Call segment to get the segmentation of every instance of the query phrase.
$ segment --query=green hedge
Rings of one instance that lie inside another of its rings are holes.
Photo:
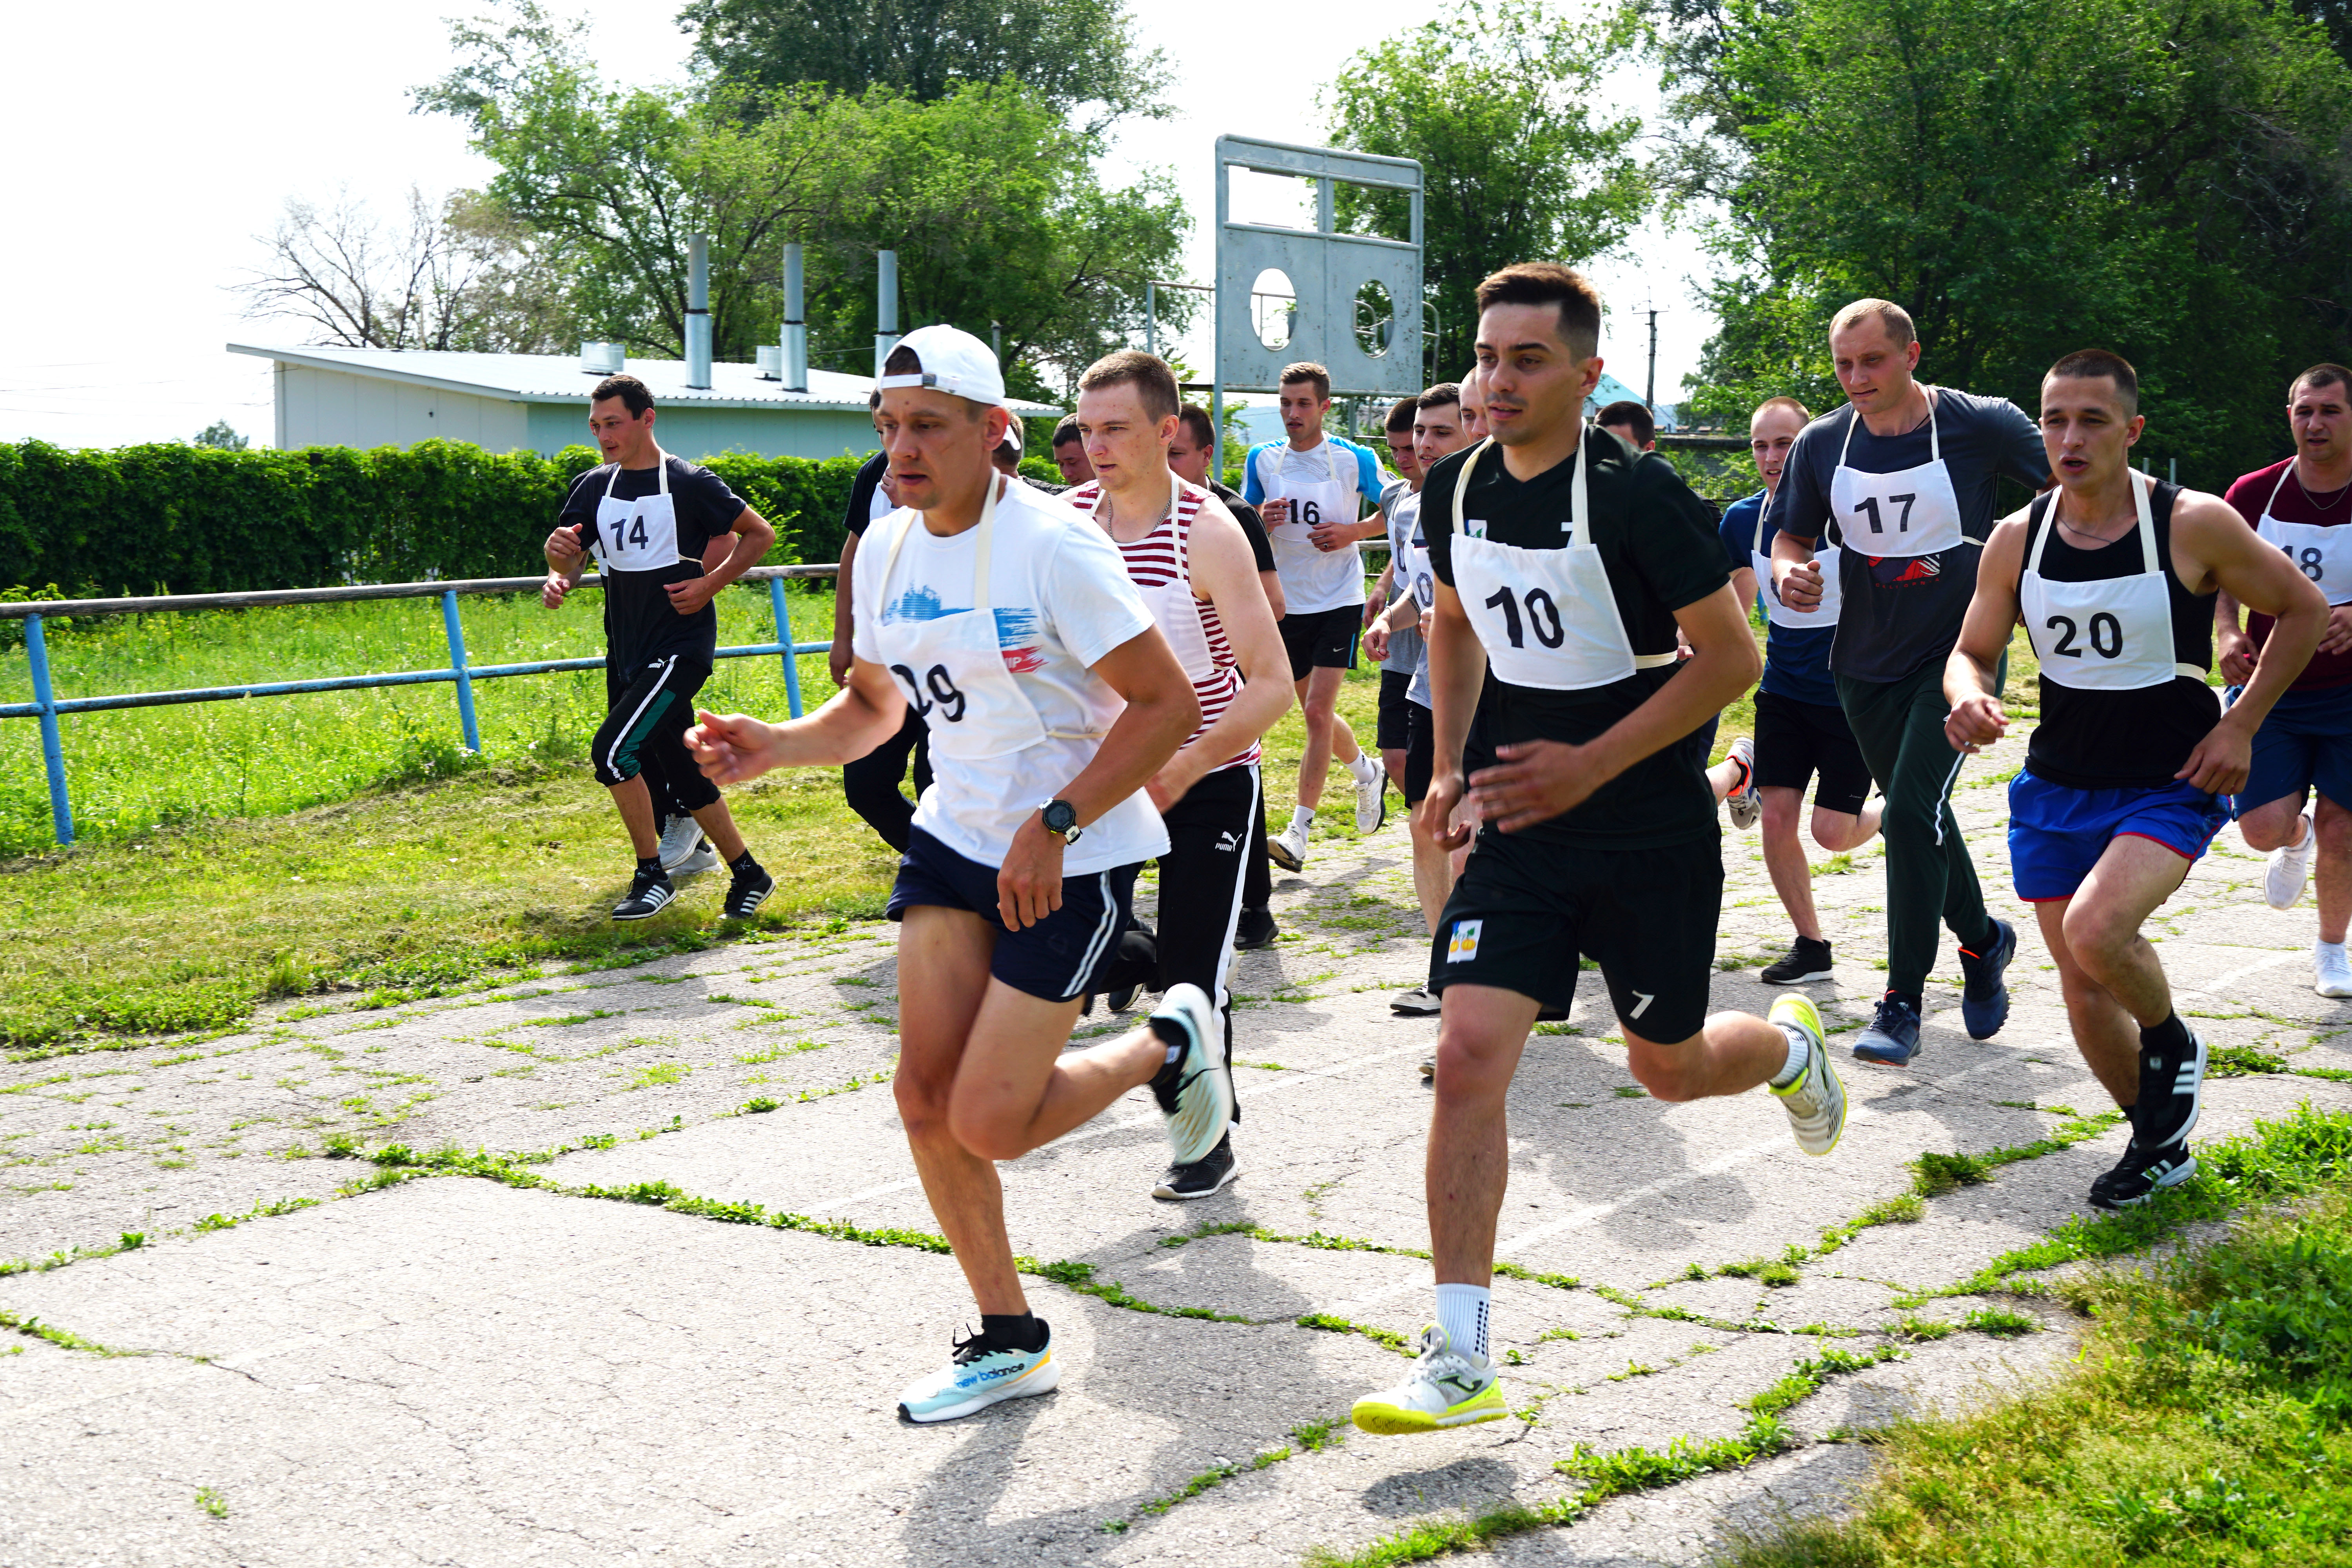
[[[492,455],[467,444],[428,439],[412,447],[226,451],[175,443],[71,451],[36,441],[0,447],[0,589],[58,584],[75,596],[247,591],[341,584],[532,574],[542,568],[541,545],[572,479],[599,462],[593,447],[571,447],[551,459],[527,453]],[[844,512],[860,458],[815,459],[730,454],[703,460],[779,530],[772,563],[837,561]]]

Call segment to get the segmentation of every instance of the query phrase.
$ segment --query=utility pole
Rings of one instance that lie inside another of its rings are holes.
[[[1647,310],[1649,333],[1648,371],[1645,390],[1645,402],[1654,412],[1655,405],[1655,369],[1657,354],[1657,318],[1660,312],[1657,309],[1652,308]]]

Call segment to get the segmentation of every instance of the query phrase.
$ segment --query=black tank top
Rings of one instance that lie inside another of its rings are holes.
[[[2167,786],[2221,714],[2219,693],[2201,680],[2178,676],[2163,685],[2117,691],[2079,690],[2044,678],[2040,679],[2041,718],[2030,739],[2026,767],[2035,775],[2062,785],[2085,790]],[[2149,499],[2156,551],[2165,564],[2176,662],[2210,670],[2215,595],[2188,593],[2171,567],[2169,522],[2179,487],[2158,481]],[[2043,549],[2039,570],[2052,582],[2094,582],[2124,577],[2147,571],[2137,528],[2102,548],[2078,549],[2059,528]],[[2054,491],[2036,498],[2029,506],[2024,560],[2032,561],[2035,538],[2047,524]]]

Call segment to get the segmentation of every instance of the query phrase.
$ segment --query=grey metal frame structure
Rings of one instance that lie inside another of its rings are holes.
[[[1220,446],[1213,461],[1223,464],[1223,403],[1225,392],[1276,392],[1284,364],[1311,359],[1329,369],[1335,395],[1401,395],[1422,391],[1423,171],[1415,160],[1224,135],[1215,142],[1216,267],[1212,416]],[[1237,167],[1272,174],[1314,179],[1318,192],[1314,230],[1234,222],[1229,208],[1229,170]],[[1410,238],[1403,241],[1336,232],[1334,226],[1334,182],[1405,192],[1410,196]],[[1281,349],[1268,349],[1257,334],[1249,304],[1255,279],[1267,268],[1277,268],[1291,279],[1297,303],[1289,342]],[[1372,281],[1388,290],[1393,312],[1386,352],[1369,354],[1356,337],[1354,313],[1358,291]]]

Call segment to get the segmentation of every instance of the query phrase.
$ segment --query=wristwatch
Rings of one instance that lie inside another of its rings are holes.
[[[1043,825],[1047,831],[1060,837],[1066,846],[1080,837],[1084,830],[1076,826],[1077,809],[1067,801],[1057,798],[1045,803],[1041,808]]]

